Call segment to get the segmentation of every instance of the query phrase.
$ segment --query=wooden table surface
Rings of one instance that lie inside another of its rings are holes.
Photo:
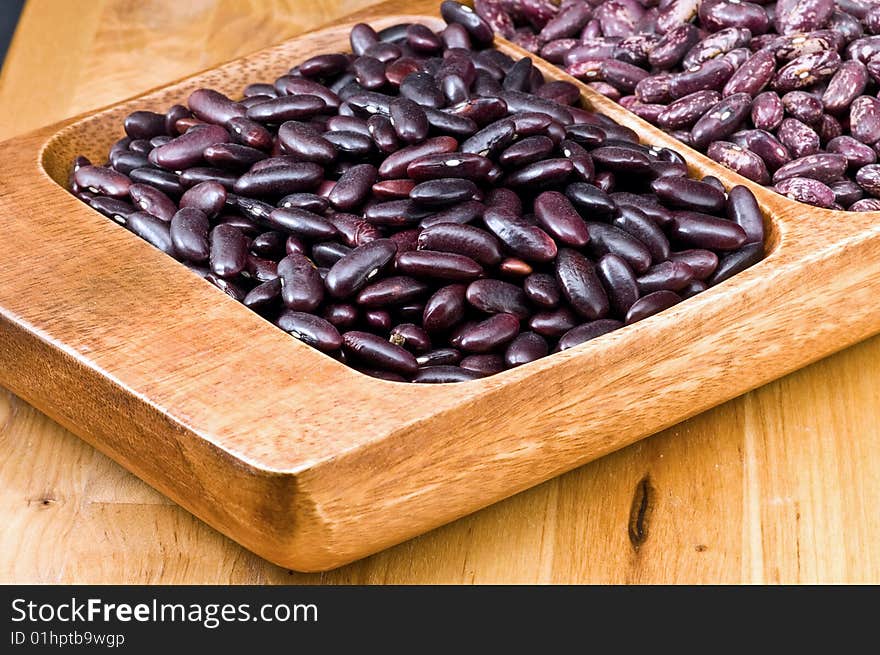
[[[879,336],[602,459],[430,533],[343,568],[323,574],[299,574],[271,565],[213,530],[3,388],[0,393],[0,582],[167,583],[811,583],[823,582],[880,583],[880,341]],[[64,0],[29,0],[0,78],[0,139],[109,103],[279,41],[369,4],[369,0],[189,0],[99,0],[71,3]]]

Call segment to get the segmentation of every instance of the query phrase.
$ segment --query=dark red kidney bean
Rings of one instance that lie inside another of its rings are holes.
[[[662,230],[643,212],[633,207],[621,207],[619,214],[613,221],[613,225],[634,237],[644,245],[650,253],[653,261],[658,262],[668,258],[670,250],[669,242]]]
[[[329,202],[337,209],[343,211],[349,211],[361,206],[369,197],[372,186],[376,181],[378,173],[376,167],[371,164],[358,164],[347,170],[339,179],[328,197]]]
[[[216,220],[217,225],[224,224],[235,227],[242,231],[248,238],[260,233],[262,229],[256,222],[244,216],[232,215],[221,215]]]
[[[464,27],[473,43],[479,47],[485,47],[491,45],[494,37],[492,27],[469,7],[450,0],[444,0],[440,6],[441,15],[446,22],[452,24],[459,24]]]
[[[237,179],[237,173],[230,171],[212,167],[192,167],[181,172],[179,176],[179,181],[184,188],[188,188],[205,181],[212,181],[217,182],[224,186],[227,190],[232,190]]]
[[[528,303],[526,295],[520,287],[508,282],[492,279],[481,279],[473,282],[467,287],[466,298],[469,304],[478,310],[488,313],[505,313],[512,314],[521,320],[527,319],[532,313]]]
[[[119,151],[110,155],[110,161],[113,168],[124,175],[130,174],[133,169],[151,166],[146,156],[140,153],[136,153],[128,151]]]
[[[313,193],[301,192],[285,195],[277,204],[278,207],[291,208],[293,207],[317,213],[322,214],[328,209],[330,204],[327,198],[321,196]]]
[[[670,261],[683,263],[689,266],[695,279],[700,280],[704,280],[710,276],[715,270],[718,264],[718,256],[713,252],[709,250],[699,249],[692,249],[670,253]]]
[[[366,121],[356,117],[336,115],[328,118],[326,124],[326,131],[353,131],[368,137],[372,137]]]
[[[463,118],[471,120],[481,127],[501,119],[507,114],[507,106],[505,102],[499,98],[493,97],[477,97],[475,98],[468,98],[442,110],[445,112]]]
[[[374,57],[364,55],[357,58],[353,63],[353,72],[357,83],[367,90],[379,90],[387,84],[387,79],[385,73],[386,63]]]
[[[526,297],[534,303],[542,307],[549,308],[553,308],[557,307],[561,299],[561,292],[553,276],[545,273],[531,273],[525,280],[523,284],[523,289]],[[481,281],[478,281],[472,284],[477,284]]]
[[[443,224],[457,224],[462,225],[475,221],[483,215],[485,207],[481,202],[471,200],[467,200],[433,214],[421,220],[420,226],[426,229]]]
[[[557,80],[544,83],[535,93],[541,97],[555,102],[562,105],[574,105],[581,99],[580,90],[572,83],[562,80]]]
[[[763,217],[762,213],[752,192],[746,186],[738,185],[731,189],[726,202],[727,217],[742,228],[746,235],[746,243],[763,243],[765,234]],[[698,275],[701,271],[695,271]]]
[[[409,197],[418,204],[430,207],[440,207],[473,199],[478,190],[476,186],[472,181],[467,179],[447,177],[448,178],[432,179],[419,183],[411,190]]]
[[[625,321],[626,326],[658,313],[673,306],[681,301],[681,297],[674,292],[666,290],[659,290],[644,296],[634,303],[627,314]]]
[[[651,169],[651,162],[648,156],[643,153],[633,149],[616,146],[602,146],[590,152],[594,161],[609,170],[616,173],[641,174],[648,173]]]
[[[735,71],[732,63],[722,58],[717,59],[711,59],[689,69],[684,72],[671,75],[666,82],[668,90],[668,96],[659,96],[667,100],[676,99],[700,90],[714,89],[716,90],[722,87]],[[646,103],[648,100],[642,98]]]
[[[485,179],[492,167],[492,161],[482,155],[459,152],[451,152],[447,153],[439,153],[421,156],[411,161],[406,168],[406,176],[420,182],[430,180],[452,178],[461,178],[480,181]]]
[[[406,176],[409,164],[423,156],[429,155],[454,152],[458,146],[457,140],[447,136],[429,138],[423,142],[402,148],[386,157],[378,169],[381,178],[400,178]]]
[[[343,340],[337,329],[329,322],[313,314],[287,309],[281,313],[276,321],[276,325],[299,340],[323,352],[333,352],[339,350],[343,344]]]
[[[229,195],[227,200],[231,200],[231,204],[237,208],[243,216],[256,222],[264,222],[268,220],[268,215],[276,208],[269,204],[255,199],[238,196]]]
[[[238,178],[233,187],[235,193],[247,196],[260,196],[264,195],[281,196],[292,193],[314,189],[323,178],[323,169],[317,164],[310,162],[297,162],[299,163],[281,165],[256,171],[252,170]]]
[[[740,67],[730,77],[722,89],[722,94],[726,96],[738,93],[746,93],[751,96],[755,97],[770,83],[776,73],[776,60],[772,53],[766,50],[760,50],[755,53]]]
[[[848,109],[854,100],[862,94],[868,82],[868,73],[864,64],[856,60],[849,60],[841,63],[840,67],[831,79],[822,95],[821,100],[825,110],[832,114],[839,114]]]
[[[203,160],[203,153],[207,147],[220,143],[226,143],[229,139],[229,133],[223,128],[217,125],[208,125],[202,128],[189,131],[156,148],[150,152],[149,159],[152,163],[170,170],[180,170],[189,168],[198,164]]]
[[[403,252],[398,255],[396,262],[397,271],[419,277],[454,281],[475,279],[484,273],[482,267],[475,261],[469,257],[453,253],[423,250]]]
[[[356,248],[333,265],[324,281],[327,289],[335,298],[345,298],[359,291],[374,276],[390,262],[396,253],[396,245],[391,239],[377,239]]]
[[[376,332],[389,332],[393,323],[392,315],[387,310],[381,309],[373,309],[364,311],[363,316],[366,327]]]
[[[220,224],[213,228],[210,234],[210,250],[209,259],[212,272],[222,278],[229,278],[237,275],[244,270],[247,263],[247,242],[243,233],[239,228],[226,224]]]
[[[537,161],[546,157],[554,150],[554,144],[552,140],[545,136],[541,135],[536,135],[521,140],[505,149],[499,156],[498,160],[501,165],[506,168],[516,168]]]
[[[246,117],[238,117],[230,120],[227,124],[231,138],[237,142],[263,151],[267,151],[271,149],[273,144],[273,138],[271,133],[262,125]]]
[[[244,116],[246,112],[245,108],[239,103],[233,101],[223,94],[211,89],[202,88],[195,91],[190,95],[187,104],[194,115],[206,122],[222,126],[230,119]]]
[[[768,171],[774,171],[791,160],[791,156],[786,148],[775,136],[764,130],[754,129],[756,130],[742,130],[731,135],[731,140],[737,145],[759,156],[763,161]]]
[[[302,77],[284,76],[282,85],[276,82],[276,87],[281,86],[280,92],[284,95],[312,95],[321,98],[325,103],[328,109],[335,110],[339,108],[341,101],[338,95],[322,84],[316,81]]]
[[[385,307],[391,305],[403,305],[419,298],[428,291],[429,287],[425,283],[408,276],[392,276],[366,286],[357,295],[356,300],[359,305],[370,307]]]
[[[424,309],[422,323],[425,329],[431,332],[442,332],[450,329],[463,319],[466,311],[466,286],[462,284],[453,284],[441,288],[432,295],[427,302]]]
[[[829,208],[835,203],[835,196],[833,190],[823,183],[813,179],[794,177],[779,182],[774,188],[777,192],[794,200],[819,207]]]
[[[608,136],[606,130],[601,127],[595,125],[575,124],[567,127],[566,132],[568,139],[588,148],[594,148],[603,144]]]
[[[620,228],[603,223],[587,222],[590,238],[588,249],[595,259],[609,253],[616,254],[625,260],[636,273],[643,273],[650,267],[652,260],[651,253],[643,243]]]
[[[332,53],[330,54],[323,54],[314,56],[306,60],[299,65],[299,72],[304,76],[309,78],[314,77],[321,77],[323,78],[335,76],[345,71],[349,65],[349,60],[344,54]]]
[[[564,306],[549,311],[534,313],[528,322],[529,327],[534,331],[546,337],[553,338],[558,338],[579,324],[579,319],[569,307]]]
[[[375,240],[381,237],[380,231],[373,225],[364,220],[359,216],[338,212],[334,212],[325,217],[328,222],[337,230],[338,236],[347,246],[352,247],[360,246]]]
[[[820,151],[821,143],[819,135],[812,129],[797,119],[787,118],[782,121],[777,132],[777,137],[794,158],[798,158],[809,155],[815,154]]]
[[[409,251],[416,250],[418,245],[418,236],[421,231],[417,228],[410,229],[404,230],[395,233],[389,236],[397,244],[398,254]]]
[[[653,196],[642,196],[635,194],[624,192],[614,192],[609,196],[615,204],[615,212],[617,208],[632,207],[646,214],[649,218],[662,227],[667,226],[672,220],[672,215],[671,211],[662,206]]]
[[[216,216],[224,207],[227,199],[227,191],[223,185],[212,181],[206,181],[195,185],[187,190],[181,197],[179,203],[180,208],[192,207],[200,210],[210,217]]]
[[[527,57],[523,57],[516,62],[510,69],[505,76],[502,83],[502,88],[506,90],[529,92],[531,74],[533,69],[532,60]]]
[[[874,97],[864,95],[855,99],[850,106],[850,128],[852,136],[859,141],[866,144],[872,144],[880,140],[880,100]]]
[[[592,184],[577,182],[565,186],[565,194],[572,202],[583,210],[599,217],[611,216],[616,210],[617,206],[613,199],[605,192]]]
[[[250,247],[250,251],[258,256],[274,260],[279,260],[285,253],[285,242],[286,236],[282,232],[274,231],[267,231],[256,236],[251,242]]]
[[[513,257],[506,257],[498,264],[498,271],[500,274],[518,278],[530,275],[534,269],[529,263],[521,259]]]
[[[426,26],[419,24],[412,24],[407,29],[406,35],[408,45],[415,51],[419,53],[431,54],[440,50],[443,48],[443,43],[439,36]]]
[[[784,35],[803,32],[808,32],[822,28],[828,23],[835,8],[835,3],[830,0],[778,0],[774,15],[774,26],[779,33]]]
[[[563,183],[574,170],[574,164],[568,159],[547,159],[527,165],[506,175],[504,182],[505,186],[541,188],[551,185]]]
[[[691,179],[675,177],[664,177],[653,181],[650,186],[662,203],[671,208],[686,209],[711,213],[718,213],[725,205],[725,194],[709,184]]]
[[[784,108],[780,97],[775,92],[770,91],[758,94],[752,103],[751,116],[752,122],[755,128],[773,132],[782,123],[784,116]]]
[[[550,262],[557,254],[557,248],[555,243],[549,235],[541,229],[529,223],[508,209],[500,206],[486,208],[483,219],[489,229],[511,252],[528,261],[543,262]]]
[[[859,185],[852,181],[847,179],[832,183],[830,187],[834,193],[836,203],[848,208],[853,204],[864,198],[864,193]]]
[[[384,202],[370,205],[364,210],[364,217],[367,222],[379,226],[394,226],[398,227],[418,224],[421,219],[431,214],[430,210],[419,206],[411,199]]]
[[[505,208],[517,215],[521,215],[523,209],[522,202],[518,194],[507,188],[501,187],[491,188],[487,194],[485,200],[486,206],[499,207]]]
[[[656,116],[656,124],[665,129],[672,129],[689,128],[721,100],[721,94],[714,90],[702,90],[678,99],[666,106],[660,105],[665,108]]]
[[[374,29],[369,25],[365,23],[359,23],[352,27],[349,36],[350,43],[353,53],[357,55],[362,55],[370,47],[378,43],[379,38]]]
[[[741,226],[731,221],[693,211],[676,211],[670,228],[670,234],[672,238],[697,248],[702,248],[714,250],[734,250],[743,246],[747,240],[747,235]]]
[[[283,207],[272,210],[266,221],[274,227],[294,234],[303,238],[320,240],[333,238],[337,234],[337,230],[332,223],[322,216],[296,207]]]
[[[485,266],[495,266],[501,259],[501,251],[499,242],[493,235],[477,227],[452,223],[440,223],[422,230],[418,237],[418,248],[422,250],[429,250],[464,255]]]
[[[100,194],[117,198],[128,197],[132,181],[129,177],[112,169],[90,165],[85,165],[76,170],[73,176],[73,180],[80,188],[87,189]]]
[[[453,365],[427,365],[420,368],[411,380],[415,383],[449,383],[462,382],[479,379],[484,376],[480,373]]]
[[[142,110],[133,112],[126,117],[123,124],[126,134],[133,139],[151,139],[152,137],[166,134],[165,123],[165,115],[156,113],[151,111],[144,111]]]
[[[609,312],[609,303],[608,298],[596,273],[593,264],[583,255],[577,251],[567,248],[561,248],[558,253],[555,266],[556,279],[565,297],[577,313],[591,320],[601,318]]]
[[[249,167],[255,163],[267,158],[267,154],[260,150],[244,145],[232,143],[225,144],[216,144],[206,148],[203,155],[205,160],[214,166],[240,169]]]
[[[337,303],[325,305],[322,315],[323,318],[339,329],[345,329],[354,326],[358,319],[359,315],[358,310],[354,305],[345,303]]]
[[[596,273],[606,292],[609,302],[610,309],[613,314],[619,316],[624,316],[631,306],[639,297],[639,291],[633,271],[624,259],[609,252],[600,258],[596,265]]]
[[[620,321],[612,319],[601,319],[585,323],[571,329],[562,335],[556,347],[555,352],[560,352],[571,348],[623,327],[624,324]]]
[[[323,137],[335,147],[340,154],[347,155],[353,159],[364,158],[370,154],[373,148],[373,142],[371,138],[354,131],[329,131],[324,133]]]
[[[712,175],[707,175],[702,178],[702,182],[711,186],[723,194],[726,193],[726,189],[720,179]]]
[[[494,157],[510,144],[517,137],[516,124],[512,119],[502,119],[486,126],[471,136],[462,143],[460,149],[462,153],[475,154],[488,157]]]
[[[474,353],[485,353],[505,345],[513,339],[519,332],[519,319],[511,314],[499,313],[464,329],[460,335],[459,341],[461,350]]]
[[[243,96],[246,98],[257,96],[268,96],[273,97],[277,96],[277,91],[272,84],[260,83],[253,83],[247,85],[243,90]]]
[[[327,105],[322,98],[315,95],[305,94],[282,96],[260,103],[249,108],[246,113],[246,117],[254,121],[266,123],[283,123],[283,121],[308,119],[325,110]]]
[[[177,134],[175,127],[177,121],[183,118],[192,116],[190,110],[182,105],[176,104],[169,108],[165,115],[165,126],[164,133],[173,136]]]
[[[708,286],[714,286],[753,265],[759,262],[763,257],[763,244],[759,243],[749,244],[740,249],[725,255],[720,259],[718,267],[711,277],[706,280]]]
[[[780,92],[786,92],[809,87],[818,82],[831,78],[841,65],[841,57],[834,51],[822,51],[804,54],[794,59],[783,66],[777,71],[772,83],[774,89]]]
[[[421,142],[427,137],[429,125],[425,110],[409,98],[402,97],[396,99],[390,103],[390,116],[391,122],[399,138],[404,142],[412,144]]]
[[[773,175],[773,182],[777,183],[791,177],[802,177],[816,179],[827,184],[841,179],[848,165],[848,161],[843,155],[830,153],[820,153],[796,159],[779,168]]]
[[[135,183],[130,185],[128,191],[134,205],[144,211],[158,217],[166,222],[171,220],[177,210],[176,204],[165,194],[161,191],[149,185]]]
[[[573,122],[571,114],[567,108],[552,101],[520,91],[510,90],[504,90],[498,96],[505,101],[508,107],[508,113],[512,116],[523,113],[539,113],[544,114],[564,125],[569,125]]]
[[[588,151],[579,144],[572,140],[568,139],[563,139],[559,144],[560,151],[572,164],[573,169],[583,182],[590,183],[594,181],[595,175],[595,165],[592,157]]]
[[[236,278],[226,279],[220,277],[209,271],[204,275],[204,279],[219,289],[224,293],[238,302],[242,302],[247,294],[247,290]],[[192,267],[190,270],[194,270]]]
[[[541,358],[547,355],[549,351],[549,347],[545,338],[534,332],[522,332],[514,338],[507,348],[504,355],[504,364],[508,367],[512,368],[526,364]]]
[[[765,163],[758,155],[733,143],[722,141],[715,141],[708,146],[707,155],[715,161],[749,179],[761,184],[768,184],[771,179]]]
[[[278,140],[285,151],[305,162],[314,162],[321,165],[331,164],[337,158],[337,150],[335,146],[313,128],[307,124],[295,121],[287,121],[280,126],[278,133]]]
[[[877,153],[870,147],[850,136],[839,136],[827,142],[826,149],[829,153],[833,153],[841,155],[845,157],[849,166],[856,169],[866,165],[875,163],[877,159]]]
[[[350,331],[342,334],[342,344],[343,352],[354,361],[374,367],[399,373],[403,375],[414,375],[418,370],[418,364],[413,354],[400,346],[368,332],[356,331]]]
[[[423,71],[415,71],[406,76],[399,84],[400,94],[422,106],[440,108],[446,106],[446,100],[444,95],[433,76]]]
[[[385,180],[374,183],[371,188],[372,194],[378,201],[397,199],[403,199],[408,198],[410,192],[416,183],[414,180],[406,179],[399,179],[397,180]]]
[[[151,185],[172,197],[178,197],[182,194],[184,190],[179,180],[178,176],[170,171],[149,167],[133,169],[129,175],[131,182]]]
[[[636,282],[640,293],[646,295],[659,290],[680,291],[695,277],[692,269],[687,263],[679,261],[664,261],[654,266],[637,278]]]
[[[306,312],[312,312],[320,305],[324,297],[324,283],[315,266],[309,258],[299,254],[289,254],[278,263],[277,272],[282,284],[281,296],[283,304],[289,309]]]
[[[692,142],[696,147],[701,149],[707,146],[710,142],[724,139],[735,131],[750,113],[752,102],[752,97],[744,93],[737,93],[724,98],[695,123],[691,131]]]
[[[390,333],[389,341],[394,344],[403,347],[416,354],[431,350],[431,342],[430,337],[424,329],[412,323],[404,323],[393,328]]]
[[[259,311],[271,306],[280,296],[282,287],[281,278],[273,278],[259,284],[249,291],[242,301],[245,306],[255,311]]]
[[[118,223],[124,225],[128,215],[136,211],[133,205],[127,202],[107,196],[96,196],[87,200],[90,206],[104,215]]]
[[[173,215],[169,227],[170,238],[176,253],[185,260],[199,263],[207,261],[210,253],[209,238],[210,225],[206,213],[194,207],[183,207]]]
[[[390,121],[387,117],[379,115],[373,115],[367,121],[367,125],[371,137],[374,143],[381,153],[387,154],[394,153],[400,149],[400,143],[396,133]]]
[[[564,244],[576,247],[583,247],[589,240],[589,234],[585,222],[565,195],[557,191],[546,191],[537,196],[534,202],[534,212],[539,225],[550,235]]]

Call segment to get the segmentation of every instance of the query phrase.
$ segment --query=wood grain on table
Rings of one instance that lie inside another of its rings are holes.
[[[5,390],[0,395],[0,582],[161,583],[710,583],[880,582],[880,338],[874,338],[609,456],[409,542],[327,574],[298,574],[270,565],[202,523],[64,429]],[[60,0],[29,0],[0,78],[0,137],[4,138],[109,103],[279,41],[367,5],[368,1],[237,0],[97,0],[85,4]]]

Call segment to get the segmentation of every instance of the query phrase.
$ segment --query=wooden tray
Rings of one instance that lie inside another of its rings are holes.
[[[91,114],[0,143],[0,382],[222,532],[277,564],[300,570],[330,569],[424,532],[628,444],[880,331],[880,222],[877,215],[834,212],[800,205],[743,180],[583,86],[584,101],[642,134],[645,142],[667,145],[686,155],[695,174],[714,174],[727,185],[749,184],[767,215],[769,255],[764,261],[722,284],[663,313],[570,350],[483,380],[453,385],[404,385],[371,379],[298,342],[64,191],[69,163],[79,152],[100,159],[119,135],[122,118],[136,107],[163,110],[203,85],[235,95],[248,82],[271,79],[314,53],[346,49],[350,24],[367,19],[378,27],[412,19],[439,27],[436,1],[394,2],[366,10],[326,28]],[[550,64],[537,63],[549,78],[571,79]],[[516,56],[524,52],[499,38],[498,47]]]

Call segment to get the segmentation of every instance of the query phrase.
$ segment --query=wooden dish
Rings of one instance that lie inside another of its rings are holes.
[[[300,571],[330,569],[394,544],[497,501],[664,428],[880,331],[876,280],[880,279],[880,222],[875,214],[830,212],[795,203],[739,177],[582,86],[584,101],[643,135],[644,142],[670,146],[685,154],[695,174],[715,174],[728,187],[744,183],[752,188],[767,216],[768,256],[764,261],[718,286],[660,314],[570,350],[483,380],[451,385],[405,385],[371,379],[296,341],[151,246],[74,198],[64,189],[72,156],[80,153],[100,159],[119,135],[123,116],[137,108],[163,110],[203,85],[234,95],[248,82],[271,79],[312,54],[346,49],[349,26],[364,19],[379,27],[412,19],[440,26],[436,1],[394,1],[365,10],[334,25],[88,115],[76,118],[0,143],[0,382],[216,528],[271,561]],[[537,62],[548,78],[572,79],[550,64]],[[497,47],[516,56],[524,52],[499,38]]]

